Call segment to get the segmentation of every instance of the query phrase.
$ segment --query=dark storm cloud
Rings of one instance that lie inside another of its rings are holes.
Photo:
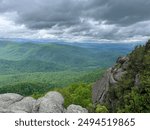
[[[118,23],[116,24],[126,25],[133,24],[140,21],[149,20],[150,18],[149,8],[150,6],[150,0],[110,0],[107,5],[108,8],[107,9],[101,16],[102,16],[102,19],[106,19],[109,22]]]
[[[96,20],[105,20],[110,24],[116,24],[124,26],[127,26],[134,23],[150,19],[149,6],[150,8],[150,0],[94,0],[89,4],[89,8],[84,12],[84,16],[93,18]]]
[[[36,29],[43,28],[49,28],[56,24],[61,25],[73,25],[78,23],[79,21],[80,13],[82,5],[82,2],[75,2],[79,0],[31,0],[14,0],[16,1],[8,0],[3,0],[0,5],[0,10],[1,12],[12,11],[17,12],[18,16],[19,16],[17,20],[16,18],[16,22],[26,24],[28,27],[33,28],[38,28]]]
[[[117,35],[124,38],[139,36],[148,36],[148,33],[143,30],[139,29],[135,31],[133,29],[139,25],[141,26],[139,27],[145,29],[145,27],[149,28],[150,20],[150,15],[149,10],[150,4],[150,0],[0,0],[0,14],[13,13],[17,15],[12,20],[17,24],[24,24],[27,28],[36,30],[43,29],[56,29],[55,26],[57,26],[57,31],[49,31],[52,32],[57,32],[56,34],[63,33],[65,36],[70,33],[73,35],[77,35],[89,37],[93,38],[112,39],[116,39]],[[11,18],[14,17],[10,14]]]
[[[24,23],[28,26],[32,28],[48,28],[56,24],[60,25],[64,25],[68,26],[72,25],[77,24],[80,22],[80,17],[86,17],[93,18],[97,20],[105,20],[109,23],[112,23],[124,25],[132,24],[139,21],[146,20],[150,19],[149,6],[150,8],[150,0],[31,0],[1,0],[0,3],[0,11],[2,12],[11,11],[15,11],[17,12],[19,16],[17,20],[17,22]]]

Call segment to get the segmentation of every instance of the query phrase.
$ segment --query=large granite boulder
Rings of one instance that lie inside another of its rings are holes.
[[[31,113],[33,109],[34,103],[35,105],[36,100],[31,97],[26,97],[21,100],[10,105],[8,108],[10,111],[10,112],[17,113]]]
[[[50,92],[48,93],[43,97],[37,100],[37,101],[34,106],[33,112],[46,113],[62,113],[64,110],[63,103],[64,105],[64,99],[60,93],[56,92]]]
[[[9,106],[13,104],[22,100],[23,98],[24,97],[18,94],[10,93],[7,94],[0,94],[0,112],[12,112],[9,110]]]

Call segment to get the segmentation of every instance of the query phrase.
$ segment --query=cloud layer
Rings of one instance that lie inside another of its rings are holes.
[[[150,0],[31,0],[0,0],[0,37],[6,37],[37,38],[44,38],[57,39],[77,41],[119,41],[121,40],[126,41],[143,40],[149,38],[150,34],[150,15],[149,10],[150,4]]]

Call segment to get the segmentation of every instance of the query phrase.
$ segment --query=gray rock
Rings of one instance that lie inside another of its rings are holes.
[[[129,59],[129,58],[125,56],[123,57],[118,57],[117,62],[118,63],[122,64],[130,60]]]
[[[127,61],[123,63],[122,68],[123,70],[127,70],[127,69],[129,65],[128,61]]]
[[[109,83],[110,79],[111,69],[107,70],[107,71],[102,78],[103,79],[98,80],[94,85],[92,91],[92,99],[94,103],[103,103],[104,99],[105,99],[105,95],[107,92],[109,88]]]
[[[116,63],[115,66],[107,70],[107,71],[102,78],[95,83],[92,89],[92,95],[93,103],[99,103],[101,104],[105,102],[107,95],[107,93],[110,87],[114,87],[118,82],[119,81],[120,81],[123,75],[127,73],[126,68],[127,70],[129,58],[127,57],[119,57],[117,61],[117,65]]]
[[[109,76],[109,84],[112,85],[116,84],[117,82],[114,78],[114,77],[113,73],[110,73]]]
[[[36,100],[31,97],[26,97],[21,100],[21,101],[13,103],[13,104],[8,107],[8,109],[11,111],[9,112],[18,113],[31,113],[34,105],[36,101]]]
[[[36,100],[31,97],[24,97],[18,94],[9,93],[7,94],[0,94],[0,113],[35,113],[65,113],[63,112],[72,113],[82,113],[89,112],[86,109],[81,107],[82,106],[74,105],[70,105],[67,109],[66,111],[64,107],[63,108],[64,100],[64,99],[60,93],[56,92],[49,92],[43,97],[37,100]]]
[[[60,93],[56,92],[50,92],[48,93],[43,97],[37,100],[37,101],[34,106],[33,111],[33,112],[46,113],[62,113],[64,110],[63,103],[64,105],[64,99]]]
[[[116,70],[115,73],[120,73],[124,71],[122,68],[120,68]]]
[[[114,76],[114,80],[118,81],[121,80],[122,76],[128,72],[125,71],[121,68],[120,68],[114,73],[113,78]]]
[[[6,108],[0,107],[0,113],[12,113]]]
[[[23,98],[24,97],[18,94],[10,93],[6,93],[8,94],[0,94],[0,112],[10,112],[9,107],[11,105],[22,100]]]
[[[135,82],[134,85],[138,87],[140,84],[140,75],[138,73],[135,78]]]
[[[88,110],[78,105],[75,105],[73,104],[69,106],[68,107],[66,111],[66,113],[88,113]]]

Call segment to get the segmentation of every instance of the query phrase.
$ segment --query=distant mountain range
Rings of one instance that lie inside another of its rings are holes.
[[[67,45],[69,44],[50,43],[40,44],[36,44],[33,42],[21,42],[2,40],[0,42],[0,73],[5,73],[5,74],[9,73],[28,72],[47,72],[65,70],[71,69],[72,70],[83,70],[96,68],[100,67],[102,68],[106,68],[114,64],[115,59],[119,56],[125,55],[133,49],[135,45],[125,44],[90,44],[86,43]]]

